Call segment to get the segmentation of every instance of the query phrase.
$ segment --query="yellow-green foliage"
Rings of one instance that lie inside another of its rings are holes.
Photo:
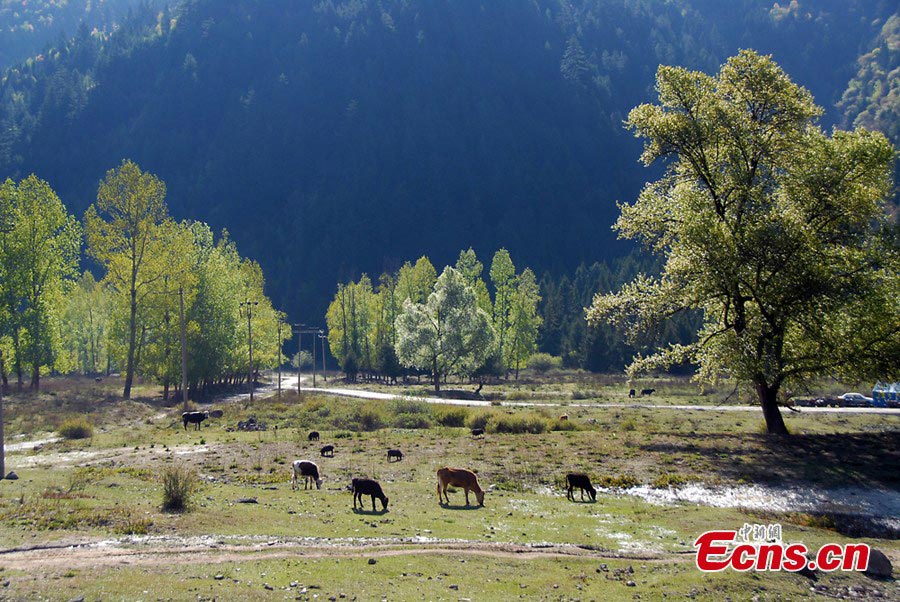
[[[198,488],[199,482],[196,473],[188,467],[176,465],[165,468],[162,475],[163,493],[162,509],[170,511],[182,511],[190,509],[192,496]]]
[[[66,420],[57,428],[58,432],[64,439],[81,439],[93,437],[93,426],[83,417],[75,417]]]

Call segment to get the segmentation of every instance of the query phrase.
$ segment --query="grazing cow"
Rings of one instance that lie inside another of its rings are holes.
[[[570,473],[566,475],[567,498],[574,501],[574,488],[579,488],[581,491],[581,500],[584,501],[584,492],[587,491],[592,501],[596,501],[596,490],[592,485],[588,475],[580,473]]]
[[[388,460],[390,463],[392,459],[397,459],[395,460],[400,461],[403,459],[403,455],[401,451],[396,449],[389,449],[387,453]]]
[[[321,489],[323,480],[320,476],[317,465],[313,462],[302,460],[295,460],[292,466],[292,476],[291,481],[292,491],[298,488],[298,481],[299,477],[305,477],[305,482],[304,489],[307,489],[311,480],[315,482],[317,489]]]
[[[485,432],[486,431],[482,428],[475,428],[471,430],[471,433],[473,437],[483,436]]]
[[[320,453],[322,457],[334,457],[334,446],[330,444],[322,447]]]
[[[648,396],[655,392],[657,390],[654,388],[647,388],[641,390],[641,396]]]
[[[372,503],[372,511],[376,512],[375,500],[377,497],[381,501],[383,511],[386,511],[388,506],[388,498],[384,493],[379,483],[375,480],[364,478],[353,478],[351,487],[353,494],[354,509],[356,509],[357,498],[359,501],[360,509],[363,509],[362,495],[370,495]]]
[[[320,435],[318,431],[311,431],[308,435],[308,441],[311,442],[315,441],[319,441],[320,437]]]
[[[438,481],[437,490],[439,498],[439,503],[443,504],[445,498],[448,505],[450,504],[447,488],[451,486],[463,488],[465,492],[467,507],[469,504],[469,491],[472,490],[475,494],[479,506],[484,506],[484,492],[478,483],[477,476],[474,472],[464,469],[444,467],[437,471],[437,477]]]
[[[203,421],[209,418],[209,412],[206,411],[202,412],[196,411],[194,412],[183,412],[182,417],[184,428],[186,430],[189,423],[198,425],[196,430],[200,430],[202,421]]]
[[[632,388],[632,389],[629,390],[629,398],[634,398],[636,395],[636,390]]]

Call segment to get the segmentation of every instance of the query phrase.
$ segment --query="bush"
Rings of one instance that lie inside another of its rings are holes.
[[[578,430],[578,427],[574,421],[568,420],[554,419],[551,423],[549,430],[554,431],[573,431]]]
[[[386,422],[383,410],[379,405],[369,403],[361,407],[357,408],[354,414],[353,420],[355,424],[351,430],[362,431],[374,431],[383,427]]]
[[[83,417],[76,417],[65,420],[57,430],[62,437],[66,439],[80,439],[93,437],[93,426]]]
[[[434,412],[436,421],[439,425],[449,427],[461,427],[465,426],[469,413],[467,409],[463,407],[457,407],[449,406],[436,408]]]
[[[485,429],[490,419],[494,416],[494,412],[482,411],[470,416],[468,420],[468,426],[472,429]]]
[[[560,357],[556,357],[546,353],[535,353],[527,361],[527,367],[535,372],[539,374],[543,374],[551,370],[555,370],[561,367],[562,361]]]
[[[192,495],[196,492],[199,482],[195,472],[185,466],[170,466],[165,468],[162,475],[163,491],[163,500],[162,509],[168,511],[182,511],[190,509]]]
[[[427,414],[419,413],[400,413],[402,414],[397,414],[393,421],[393,426],[397,428],[410,429],[426,429],[431,428],[432,424],[430,418]]]
[[[544,417],[536,413],[528,412],[529,413],[511,414],[503,414],[495,415],[488,423],[488,429],[492,432],[498,433],[521,434],[525,433],[536,434],[540,434],[547,430],[548,426],[548,420]]]
[[[626,489],[638,486],[640,483],[636,478],[630,475],[619,475],[613,476],[609,475],[605,475],[598,478],[596,483],[599,487],[606,488],[611,488]]]

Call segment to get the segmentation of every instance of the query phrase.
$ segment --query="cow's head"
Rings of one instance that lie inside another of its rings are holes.
[[[315,481],[317,489],[321,489],[321,485],[322,485],[324,479],[323,478],[319,478],[315,480]]]

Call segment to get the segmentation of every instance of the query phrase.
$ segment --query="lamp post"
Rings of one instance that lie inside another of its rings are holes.
[[[322,354],[322,373],[323,381],[327,382],[325,349],[325,341],[327,337],[322,330],[320,330],[318,336],[321,342]]]
[[[248,375],[248,380],[250,388],[250,402],[254,402],[253,358],[252,331],[251,319],[252,321],[252,310],[253,306],[258,305],[259,301],[250,301],[249,299],[240,303],[240,307],[242,308],[246,307],[247,311],[248,337],[249,358]]]

